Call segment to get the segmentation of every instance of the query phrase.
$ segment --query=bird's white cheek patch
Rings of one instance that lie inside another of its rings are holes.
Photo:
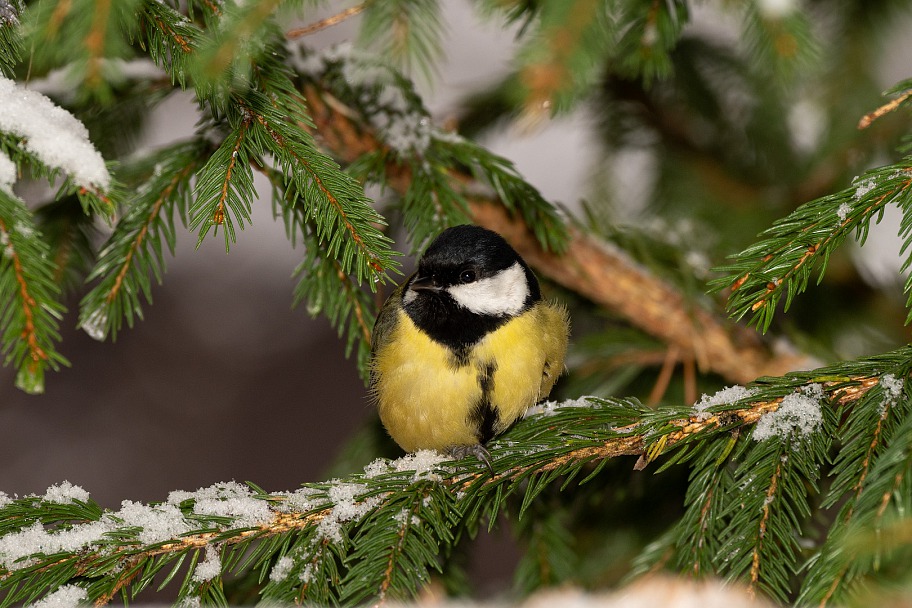
[[[491,277],[484,278],[471,283],[452,286],[446,289],[459,305],[476,314],[499,316],[519,314],[529,295],[529,289],[525,273],[519,262]]]
[[[417,292],[411,289],[407,289],[404,294],[402,300],[404,304],[408,304],[415,300],[417,296]]]

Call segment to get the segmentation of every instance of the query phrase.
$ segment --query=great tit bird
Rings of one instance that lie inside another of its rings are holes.
[[[371,388],[382,422],[390,436],[408,453],[424,448],[446,452],[458,459],[473,454],[490,466],[485,443],[511,426],[531,406],[548,396],[563,368],[569,333],[569,317],[564,307],[542,300],[538,281],[528,265],[499,234],[477,226],[461,225],[443,231],[420,258],[417,270],[389,297],[377,317],[372,337]]]

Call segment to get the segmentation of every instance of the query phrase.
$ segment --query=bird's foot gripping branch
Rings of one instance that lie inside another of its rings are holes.
[[[63,482],[40,496],[0,497],[0,587],[5,605],[51,596],[104,604],[121,595],[128,601],[144,590],[178,586],[180,601],[225,603],[254,588],[263,600],[353,604],[416,592],[437,571],[446,577],[454,549],[504,510],[520,519],[547,487],[559,488],[571,499],[620,456],[632,456],[618,468],[630,475],[666,474],[666,469],[687,464],[692,478],[683,514],[640,558],[634,570],[647,570],[659,564],[672,569],[744,580],[752,589],[782,600],[796,595],[815,603],[841,597],[875,567],[862,549],[849,556],[833,548],[858,539],[859,530],[884,529],[905,504],[912,451],[912,398],[906,380],[912,365],[912,349],[906,348],[880,357],[730,388],[690,406],[650,409],[633,400],[588,398],[536,406],[504,436],[489,444],[493,475],[476,459],[454,462],[435,451],[421,451],[396,460],[377,459],[359,473],[287,492],[267,492],[251,484],[222,483],[193,492],[174,491],[163,502],[146,505],[125,500],[118,511],[103,510],[80,488]],[[828,531],[813,538],[803,534],[811,522],[830,521]],[[644,471],[633,471],[636,455]]]

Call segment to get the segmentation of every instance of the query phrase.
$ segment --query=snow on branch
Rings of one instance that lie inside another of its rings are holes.
[[[0,78],[0,107],[4,108],[0,115],[0,131],[22,138],[22,147],[50,168],[63,170],[77,184],[87,190],[107,190],[111,184],[111,178],[104,161],[89,139],[89,134],[84,125],[69,112],[53,103],[50,99],[39,93],[25,88],[6,78]]]
[[[218,601],[223,575],[258,576],[263,601],[358,604],[391,593],[414,594],[428,578],[429,570],[443,568],[463,526],[472,526],[517,502],[506,503],[512,494],[521,499],[519,517],[547,485],[596,476],[608,461],[622,455],[656,457],[670,454],[662,468],[687,461],[718,460],[717,447],[741,436],[740,446],[757,446],[757,461],[741,463],[740,469],[772,467],[769,479],[756,476],[756,496],[728,493],[733,501],[758,500],[763,509],[755,545],[739,541],[738,554],[756,557],[743,568],[730,570],[733,578],[749,577],[763,589],[779,589],[777,580],[767,579],[767,552],[775,547],[763,541],[765,527],[779,535],[783,516],[772,508],[803,489],[791,483],[797,474],[785,470],[780,456],[788,453],[797,466],[803,462],[787,442],[757,442],[739,431],[788,406],[789,395],[801,394],[823,399],[831,410],[865,403],[866,397],[895,399],[907,370],[909,350],[893,352],[890,365],[901,375],[871,373],[871,366],[883,366],[887,360],[873,360],[848,371],[871,375],[838,375],[836,368],[766,381],[743,391],[730,391],[708,398],[715,403],[651,410],[633,400],[585,398],[550,405],[526,418],[490,446],[494,475],[472,459],[452,463],[436,452],[423,451],[394,460],[377,459],[358,473],[286,492],[267,492],[253,485],[225,482],[192,492],[172,491],[164,502],[147,505],[125,500],[118,511],[101,510],[82,488],[64,481],[40,496],[12,497],[0,493],[0,589],[6,603],[33,602],[76,584],[68,592],[103,606],[121,592],[127,601],[161,574],[160,587],[184,570],[178,601]],[[744,448],[724,452],[721,459],[737,458]]]

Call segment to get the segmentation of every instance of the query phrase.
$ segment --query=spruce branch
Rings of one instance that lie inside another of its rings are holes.
[[[197,248],[201,245],[210,230],[223,228],[226,253],[236,239],[235,223],[242,229],[245,221],[250,222],[252,200],[256,197],[251,166],[253,149],[248,136],[254,117],[247,113],[242,113],[230,132],[199,172],[197,176],[193,202],[189,210],[189,228],[198,230]]]
[[[282,0],[265,0],[257,3],[224,3],[218,18],[218,25],[207,29],[205,37],[194,55],[192,68],[197,86],[205,87],[225,82],[230,85],[233,79],[245,78],[251,70],[255,70],[261,54],[268,45],[256,41],[262,37],[268,38],[271,34],[263,36],[264,31],[271,28],[271,19]]]
[[[520,519],[547,487],[567,489],[573,480],[583,484],[598,474],[610,459],[627,454],[667,459],[662,468],[694,460],[699,470],[711,457],[720,471],[734,466],[733,481],[746,483],[742,491],[725,493],[717,511],[729,531],[726,543],[696,547],[722,564],[729,550],[737,549],[738,558],[724,571],[780,598],[788,583],[781,569],[798,560],[782,531],[806,522],[809,514],[799,505],[816,491],[812,473],[824,464],[833,424],[839,424],[839,413],[862,407],[869,395],[887,390],[907,404],[911,394],[895,392],[912,367],[912,351],[907,348],[883,356],[757,383],[732,398],[722,398],[705,405],[651,410],[630,399],[588,399],[541,406],[491,445],[493,476],[482,463],[468,460],[454,463],[433,452],[421,452],[393,461],[378,459],[357,474],[287,492],[268,493],[256,487],[227,482],[193,492],[173,491],[165,502],[146,506],[126,500],[119,511],[101,510],[80,487],[52,487],[44,497],[0,498],[0,587],[5,593],[3,605],[34,600],[68,583],[82,587],[90,600],[102,605],[120,593],[126,601],[158,579],[162,585],[184,573],[179,598],[220,597],[220,577],[233,574],[258,578],[266,601],[315,600],[349,604],[415,593],[432,569],[440,569],[462,532],[508,508],[511,495],[520,497]],[[800,396],[812,398],[829,421],[812,434],[802,435],[801,421],[788,419],[790,404]],[[772,417],[786,422],[781,439],[761,440],[757,433]],[[893,475],[886,487],[870,486],[882,515],[881,495],[892,505],[896,483]],[[912,444],[912,435],[904,435],[885,457],[892,460]],[[770,552],[785,552],[792,562],[769,562]],[[685,516],[676,533],[688,534],[690,520]],[[719,451],[735,435],[736,448]],[[706,508],[701,500],[692,502],[690,510]],[[912,428],[908,415],[898,427]]]
[[[443,21],[441,15],[441,3],[437,1],[417,0],[389,0],[382,2],[364,2],[360,35],[363,45],[390,60],[392,64],[408,74],[414,65],[426,79],[431,80],[434,73],[435,63],[442,54]]]
[[[912,157],[907,157],[894,164],[873,169],[856,178],[850,187],[806,203],[762,233],[763,239],[731,258],[731,263],[719,269],[727,274],[723,277],[710,284],[717,292],[729,287],[728,308],[732,316],[739,319],[750,312],[750,323],[765,331],[769,328],[779,302],[785,297],[784,309],[787,310],[794,296],[805,291],[813,273],[818,270],[818,282],[822,280],[831,254],[853,230],[860,243],[864,242],[871,221],[879,221],[886,204],[895,203],[903,210],[904,218],[912,215]],[[903,219],[899,234],[904,238],[906,251],[912,237],[912,221]],[[907,306],[912,307],[912,279],[906,281]],[[911,309],[907,321],[912,318]]]
[[[59,341],[58,322],[62,316],[64,308],[59,299],[60,290],[54,280],[54,268],[51,263],[47,245],[38,233],[32,215],[23,203],[4,188],[0,188],[0,243],[3,247],[3,254],[0,260],[0,330],[2,334],[2,349],[5,355],[4,365],[12,364],[17,368],[16,387],[30,393],[41,393],[44,389],[44,373],[47,368],[55,370],[69,362],[55,349],[55,342]]]
[[[198,47],[202,32],[190,19],[164,3],[153,0],[145,0],[139,10],[141,35],[137,39],[143,49],[148,51],[150,58],[170,75],[172,83],[176,83],[182,88],[186,87],[186,80],[190,70],[190,60]]]
[[[109,335],[115,338],[124,320],[131,328],[135,317],[142,318],[141,296],[151,303],[151,274],[161,284],[165,267],[162,243],[163,239],[169,251],[173,256],[175,243],[174,217],[175,211],[183,218],[189,203],[190,179],[200,167],[204,147],[197,141],[193,140],[168,147],[151,156],[130,170],[140,176],[135,185],[136,196],[128,201],[126,211],[100,252],[96,264],[87,277],[86,282],[99,281],[84,297],[80,305],[80,326],[96,339],[102,339]]]
[[[31,54],[30,60],[40,69],[51,69],[57,66],[68,64],[73,66],[75,82],[81,83],[79,93],[89,95],[104,103],[110,103],[114,97],[104,69],[112,59],[123,59],[131,56],[128,39],[136,29],[138,18],[136,7],[142,0],[69,0],[65,2],[29,5],[22,19],[26,26],[22,30],[29,35],[27,41]]]
[[[611,38],[608,27],[611,23],[608,4],[591,0],[575,0],[571,2],[548,2],[541,6],[537,36],[526,45],[520,57],[522,64],[518,79],[525,89],[523,107],[526,121],[533,124],[553,112],[566,110],[578,94],[593,84],[600,61]]]

